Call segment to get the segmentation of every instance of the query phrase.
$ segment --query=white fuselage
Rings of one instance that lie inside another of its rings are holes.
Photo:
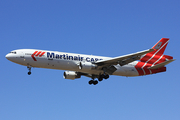
[[[52,51],[43,50],[31,49],[18,49],[20,50],[15,50],[6,55],[6,58],[11,61],[21,65],[34,67],[41,68],[55,69],[62,70],[74,71],[81,72],[85,73],[98,75],[104,72],[100,69],[92,69],[88,68],[84,69],[79,69],[79,66],[80,62],[86,64],[87,64],[102,60],[106,60],[110,59],[110,57],[106,57],[90,55],[78,54],[62,52]],[[139,76],[139,75],[135,67],[134,66],[139,62],[135,61],[123,66],[117,65],[115,65],[116,70],[117,69],[113,74],[113,75],[124,76]]]

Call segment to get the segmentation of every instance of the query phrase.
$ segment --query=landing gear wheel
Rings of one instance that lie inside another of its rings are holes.
[[[94,81],[93,82],[94,85],[98,84],[98,81],[96,80]]]
[[[104,75],[104,79],[108,79],[109,77],[108,73],[107,75]]]
[[[98,79],[100,81],[104,80],[102,79],[104,78],[100,76]]]
[[[90,85],[94,83],[93,82],[95,81],[91,80],[89,82]]]
[[[99,83],[98,82],[97,80],[90,80],[89,82],[90,86],[91,84],[95,85]]]
[[[31,72],[28,72],[28,75],[31,75]]]

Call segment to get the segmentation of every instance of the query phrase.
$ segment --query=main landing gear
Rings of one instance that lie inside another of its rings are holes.
[[[108,79],[109,77],[109,75],[107,74],[103,74],[99,76],[98,80],[101,81],[104,79]]]
[[[104,79],[108,79],[109,77],[109,75],[107,74],[101,74],[103,75],[99,75],[98,80],[98,81],[96,79],[95,81],[93,77],[92,80],[89,81],[89,84],[92,85],[92,84],[95,85],[99,83],[97,82],[100,81],[102,81]]]
[[[31,66],[27,66],[28,71],[29,69],[28,75],[31,75]]]
[[[98,84],[98,81],[93,79],[94,80],[90,80],[89,82],[90,86],[91,84],[95,85]]]

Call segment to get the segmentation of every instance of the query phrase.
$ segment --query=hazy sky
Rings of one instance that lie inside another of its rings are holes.
[[[0,0],[0,28],[1,52],[0,57],[1,63],[0,78],[0,120],[180,120],[180,67],[179,63],[180,41],[180,0],[152,0],[148,1],[142,0],[128,0],[124,1],[116,0],[55,0],[45,0]],[[63,70],[55,70],[35,68],[32,69],[32,75],[28,76],[26,67],[11,62],[6,59],[5,55],[12,50],[24,48],[32,48],[67,52],[89,54],[103,56],[114,57],[139,51],[150,48],[163,37],[171,38],[164,54],[173,56],[177,60],[167,66],[167,72],[151,75],[139,77],[132,77],[110,76],[110,78],[101,82],[96,86],[87,84],[90,78],[84,77],[75,81],[63,79]]]

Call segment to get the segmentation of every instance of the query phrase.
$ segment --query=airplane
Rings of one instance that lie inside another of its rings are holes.
[[[124,76],[128,77],[139,76],[154,74],[167,71],[165,65],[169,64],[175,60],[172,56],[166,55],[163,54],[169,41],[169,38],[162,38],[150,49],[149,49],[134,53],[116,57],[113,58],[109,57],[98,56],[81,54],[62,52],[45,50],[31,49],[22,49],[14,50],[7,54],[5,57],[9,60],[13,62],[27,67],[29,71],[28,70],[28,75],[32,74],[31,73],[31,67],[42,68],[54,69],[61,70],[66,70],[63,75],[64,78],[73,80],[79,78],[81,78],[81,76],[85,76],[91,78],[91,80],[87,83],[95,85],[98,84],[98,81],[102,81],[104,79],[108,79],[110,75]]]

